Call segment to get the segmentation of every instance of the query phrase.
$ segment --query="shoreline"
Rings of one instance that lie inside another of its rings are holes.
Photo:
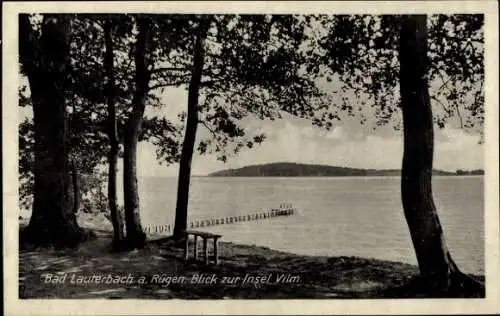
[[[292,298],[298,299],[357,298],[417,298],[430,297],[418,288],[418,266],[399,262],[348,256],[319,256],[301,255],[260,246],[223,242],[219,243],[220,264],[206,266],[201,262],[184,261],[182,248],[173,247],[167,236],[148,235],[149,241],[144,249],[120,253],[111,253],[111,224],[104,225],[105,221],[96,222],[95,218],[103,215],[86,214],[78,216],[81,227],[95,231],[96,237],[84,242],[75,249],[58,250],[52,249],[24,249],[19,251],[19,297],[23,299],[44,298],[116,298],[179,299],[269,299]]]

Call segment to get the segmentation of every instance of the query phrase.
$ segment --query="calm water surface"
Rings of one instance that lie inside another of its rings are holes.
[[[299,178],[193,178],[191,183],[189,221],[240,215],[278,207],[282,202],[292,203],[299,211],[297,215],[204,228],[213,232],[222,234],[225,241],[259,245],[300,254],[337,256],[350,255],[416,263],[407,226],[402,212],[399,177]],[[435,200],[450,251],[460,268],[471,273],[484,273],[484,249],[483,228],[484,208],[482,175],[465,177],[434,177],[433,182]],[[141,197],[141,213],[144,226],[150,226],[173,223],[176,197],[176,178],[151,177],[140,179]]]

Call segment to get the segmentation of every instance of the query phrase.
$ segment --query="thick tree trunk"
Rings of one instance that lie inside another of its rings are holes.
[[[115,80],[113,67],[114,55],[113,51],[112,28],[112,21],[106,21],[104,29],[105,33],[105,44],[106,48],[105,57],[105,65],[107,77],[107,85],[106,89],[107,93],[108,121],[108,134],[110,145],[110,150],[108,154],[109,171],[108,174],[108,203],[110,211],[110,215],[113,228],[113,248],[120,249],[124,240],[124,222],[123,217],[117,203],[117,168],[119,147],[116,116],[115,97]]]
[[[29,242],[37,245],[62,247],[67,246],[75,246],[84,238],[84,233],[78,226],[73,209],[73,198],[71,187],[70,167],[68,157],[68,132],[65,93],[65,86],[69,53],[68,38],[70,31],[70,19],[62,15],[44,16],[38,54],[34,54],[35,49],[33,32],[27,15],[20,15],[20,58],[29,81],[34,113],[35,145],[34,194],[33,211],[28,228],[20,236],[23,242]]]
[[[445,242],[443,231],[433,199],[432,186],[433,144],[434,140],[433,129],[433,120],[428,88],[427,70],[428,66],[427,47],[427,19],[425,15],[403,17],[400,38],[400,88],[404,130],[404,149],[401,186],[403,207],[406,220],[408,224],[422,279],[426,288],[431,295],[446,296],[464,295],[464,287],[470,287],[471,292],[480,291],[477,283],[460,272],[451,257]]]
[[[128,121],[124,137],[124,200],[126,227],[126,236],[127,246],[134,248],[144,247],[146,236],[142,229],[140,217],[139,197],[137,179],[137,146],[141,129],[145,107],[145,99],[148,89],[149,79],[149,75],[146,64],[146,46],[149,35],[149,23],[147,19],[139,19],[137,40],[135,46],[135,64],[136,68],[135,81],[135,90],[132,102],[133,108]]]
[[[191,166],[195,143],[198,123],[198,112],[199,92],[202,74],[204,59],[204,41],[206,34],[206,21],[201,21],[199,26],[194,49],[193,66],[191,78],[188,93],[188,109],[185,136],[182,148],[179,169],[177,197],[174,232],[172,237],[176,240],[182,240],[183,236],[183,232],[187,227],[188,204],[191,170]]]

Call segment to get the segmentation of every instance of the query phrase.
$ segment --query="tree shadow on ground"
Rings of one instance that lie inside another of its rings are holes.
[[[323,257],[303,256],[272,250],[268,248],[220,242],[220,265],[213,265],[191,260],[186,263],[183,258],[183,250],[168,239],[150,242],[144,249],[118,253],[111,251],[111,237],[100,235],[99,238],[87,241],[75,249],[69,250],[41,249],[25,249],[20,251],[19,298],[136,298],[169,299],[173,298],[188,299],[283,299],[287,298],[302,299],[421,297],[426,296],[413,285],[418,272],[418,268],[409,264],[353,257]],[[115,277],[132,276],[133,281],[125,284],[109,284],[101,282],[77,283],[78,279],[85,277],[109,275]],[[200,276],[217,280],[207,285],[200,281]],[[249,277],[260,277],[267,278],[267,282],[257,283]],[[55,277],[66,276],[63,282],[51,283]],[[144,277],[143,282],[139,282],[140,277]]]

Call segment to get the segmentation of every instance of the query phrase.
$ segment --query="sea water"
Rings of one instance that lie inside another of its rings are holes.
[[[399,177],[230,177],[226,178],[206,177],[193,177],[191,183],[188,221],[235,216],[263,211],[278,207],[282,203],[290,203],[299,211],[293,215],[203,228],[209,231],[223,235],[223,241],[258,245],[305,255],[348,256],[358,256],[405,262],[417,264],[407,225],[402,211]],[[461,269],[470,273],[484,273],[484,219],[483,176],[478,176],[433,177],[434,197],[450,252]],[[159,177],[140,178],[141,212],[144,227],[174,223],[177,178]]]

